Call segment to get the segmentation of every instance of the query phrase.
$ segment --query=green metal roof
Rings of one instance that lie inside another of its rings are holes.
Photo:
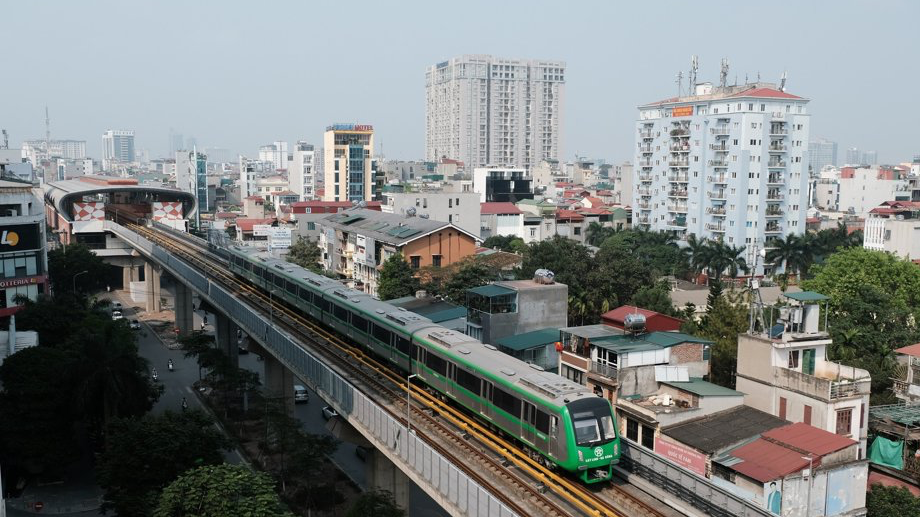
[[[890,420],[902,425],[909,426],[920,424],[920,405],[893,404],[889,405],[873,406],[869,408],[870,417],[882,420]]]
[[[520,351],[553,343],[560,340],[559,328],[546,328],[538,330],[516,335],[509,336],[496,340],[495,345],[516,351]]]
[[[515,293],[514,290],[493,284],[490,284],[470,289],[467,291],[485,297],[492,297],[511,294]]]
[[[828,300],[829,298],[822,294],[816,292],[810,291],[800,291],[802,292],[786,293],[785,292],[784,296],[791,299],[803,302],[814,301],[819,301]]]
[[[430,312],[426,314],[421,314],[436,323],[440,323],[446,321],[463,317],[467,315],[467,310],[463,307],[455,307],[453,308]]]
[[[682,333],[674,332],[652,332],[635,336],[629,334],[605,336],[592,339],[591,343],[596,346],[619,353],[624,353],[653,350],[672,347],[684,343],[712,344],[712,341]]]
[[[704,397],[709,396],[715,397],[722,396],[740,396],[745,395],[738,391],[715,384],[705,381],[701,378],[691,377],[688,382],[666,381],[661,383]]]

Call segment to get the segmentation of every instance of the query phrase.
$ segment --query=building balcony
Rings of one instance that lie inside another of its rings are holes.
[[[784,127],[771,127],[770,130],[769,135],[772,136],[783,136],[788,135],[788,130]]]
[[[688,209],[688,207],[684,205],[669,205],[668,208],[669,212],[682,213],[687,213]]]
[[[705,228],[710,231],[718,232],[723,233],[725,232],[725,227],[720,223],[706,223]]]
[[[718,125],[711,128],[711,133],[714,135],[723,135],[727,136],[730,133],[728,125]]]
[[[787,147],[785,145],[779,144],[771,144],[768,148],[769,152],[774,153],[779,153],[787,151]]]
[[[673,174],[668,176],[668,181],[671,182],[675,182],[684,183],[688,182],[688,175],[686,174]]]
[[[592,361],[589,365],[589,374],[596,374],[607,378],[616,381],[618,377],[617,376],[618,370],[616,366],[602,363],[596,361]]]
[[[650,189],[637,189],[637,193],[641,196],[651,196],[652,194]]]
[[[710,183],[723,184],[727,183],[725,175],[718,175],[716,176],[709,176],[707,179]]]
[[[773,367],[773,373],[772,384],[780,388],[798,392],[810,397],[829,402],[844,398],[868,396],[870,394],[871,382],[867,371],[830,362],[824,362],[821,369],[817,370],[814,375],[810,375],[783,367]]]
[[[769,201],[781,201],[785,198],[784,197],[781,193],[768,193],[766,199]]]
[[[650,174],[639,174],[638,177],[641,182],[651,182],[652,180],[652,175]]]
[[[641,167],[651,167],[654,165],[653,164],[652,160],[640,160],[637,164]]]
[[[710,144],[709,148],[714,151],[721,152],[728,152],[729,148],[729,147],[726,142],[720,142],[722,143],[714,144]]]
[[[670,151],[674,153],[686,153],[690,151],[690,146],[688,145],[678,145],[674,146],[670,146]]]
[[[726,161],[722,160],[709,160],[708,165],[712,167],[715,167],[724,168],[728,166]]]
[[[685,168],[689,167],[689,161],[683,160],[677,160],[675,161],[673,160],[668,162],[669,166],[672,167],[676,167]]]
[[[652,153],[653,151],[653,147],[649,144],[645,145],[640,145],[639,148],[639,152],[644,153]]]
[[[676,219],[672,219],[667,223],[671,226],[682,228],[686,228],[687,226],[686,220]]]
[[[764,232],[767,233],[782,233],[782,230],[779,224],[766,224]]]
[[[651,224],[651,219],[647,217],[641,217],[637,219],[637,223],[640,224]]]
[[[768,209],[765,213],[766,218],[779,218],[784,216],[784,211],[779,209],[773,210]]]
[[[689,129],[682,128],[678,128],[676,129],[672,129],[669,133],[670,136],[675,138],[688,137],[689,137]]]
[[[719,190],[721,191],[711,191],[707,192],[708,197],[712,199],[718,199],[722,200],[726,199],[725,191],[723,190]]]
[[[639,133],[640,138],[649,139],[654,138],[654,131],[650,129],[646,130],[640,130]]]
[[[686,198],[688,193],[686,190],[673,190],[668,192],[668,197]]]
[[[786,162],[784,161],[772,161],[768,163],[768,167],[771,168],[782,168],[786,167]]]
[[[767,182],[768,185],[783,185],[785,182],[784,176],[780,175],[769,175]]]
[[[724,216],[726,214],[726,210],[724,206],[716,206],[714,207],[708,207],[706,211],[709,214],[720,216]]]
[[[641,209],[647,210],[651,208],[650,203],[646,202],[640,202],[636,205]]]

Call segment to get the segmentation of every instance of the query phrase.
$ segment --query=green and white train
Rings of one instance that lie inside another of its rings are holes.
[[[557,467],[576,474],[585,484],[608,481],[621,451],[611,404],[583,386],[507,355],[464,334],[444,328],[423,317],[347,287],[336,281],[250,248],[230,246],[227,255],[233,273],[259,286],[328,327],[362,345],[406,374],[414,374],[431,388],[462,406],[486,425],[497,429],[521,443],[532,458],[549,467]]]

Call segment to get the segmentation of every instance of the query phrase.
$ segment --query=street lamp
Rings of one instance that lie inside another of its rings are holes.
[[[72,290],[75,295],[76,293],[76,285],[75,287],[76,282],[76,278],[81,275],[84,274],[88,273],[88,270],[84,270],[84,271],[76,273],[73,277],[72,280]]]
[[[407,435],[411,430],[411,423],[410,419],[411,405],[411,379],[417,377],[417,374],[412,374],[407,377]]]
[[[811,488],[813,480],[814,475],[813,468],[813,457],[810,453],[808,456],[802,456],[802,460],[803,459],[809,460],[808,480],[807,499],[805,513],[805,517],[808,517],[810,513],[811,495]]]

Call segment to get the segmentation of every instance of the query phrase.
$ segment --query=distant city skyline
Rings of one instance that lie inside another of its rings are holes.
[[[920,151],[915,135],[908,131],[865,131],[866,127],[890,128],[889,113],[908,119],[920,117],[920,106],[908,102],[919,73],[910,64],[920,61],[920,47],[873,38],[827,38],[857,19],[863,27],[908,34],[920,10],[920,3],[901,1],[873,4],[854,1],[836,2],[831,10],[819,3],[778,2],[780,11],[795,12],[795,25],[808,28],[789,38],[749,38],[751,27],[775,24],[758,6],[732,3],[673,16],[671,5],[586,3],[563,11],[546,2],[474,2],[441,9],[437,19],[478,30],[445,31],[443,22],[433,23],[430,4],[411,2],[396,7],[368,2],[345,39],[334,25],[314,23],[309,31],[300,30],[303,19],[327,20],[339,9],[331,4],[284,3],[269,11],[249,4],[203,5],[172,1],[125,3],[106,1],[90,5],[59,2],[10,4],[4,12],[12,20],[40,20],[44,30],[37,34],[32,23],[10,23],[7,42],[29,42],[29,53],[52,55],[66,47],[72,58],[50,68],[40,60],[12,59],[13,77],[4,84],[1,128],[9,130],[11,146],[45,137],[44,106],[50,109],[52,139],[87,140],[87,155],[102,158],[100,135],[112,127],[135,130],[137,149],[149,149],[151,158],[169,156],[171,132],[196,136],[197,146],[220,148],[254,157],[262,145],[275,141],[321,143],[325,126],[332,122],[361,122],[375,125],[376,149],[391,158],[422,159],[425,155],[425,68],[461,54],[490,54],[509,58],[557,60],[567,63],[563,161],[584,155],[619,163],[633,156],[636,106],[677,94],[676,75],[682,70],[685,86],[691,53],[700,56],[699,81],[718,82],[720,59],[730,59],[729,82],[760,79],[775,82],[787,70],[788,89],[811,100],[812,132],[848,148],[871,149],[888,162],[908,161]],[[131,70],[113,70],[90,57],[110,53],[107,63],[131,63]],[[646,25],[634,21],[656,19],[658,39],[650,40]],[[341,55],[361,55],[361,66],[341,66]],[[79,39],[63,39],[75,25],[86,28]],[[865,65],[860,74],[843,74],[855,60]],[[526,29],[549,23],[561,30],[553,32]],[[285,72],[272,80],[265,79],[267,69]],[[576,26],[579,38],[561,36]],[[157,81],[157,77],[183,77],[181,81]],[[171,26],[170,38],[156,29]],[[65,85],[60,77],[82,77]],[[334,41],[336,52],[321,51]],[[112,47],[113,39],[131,43]],[[137,38],[143,32],[161,37]]]

